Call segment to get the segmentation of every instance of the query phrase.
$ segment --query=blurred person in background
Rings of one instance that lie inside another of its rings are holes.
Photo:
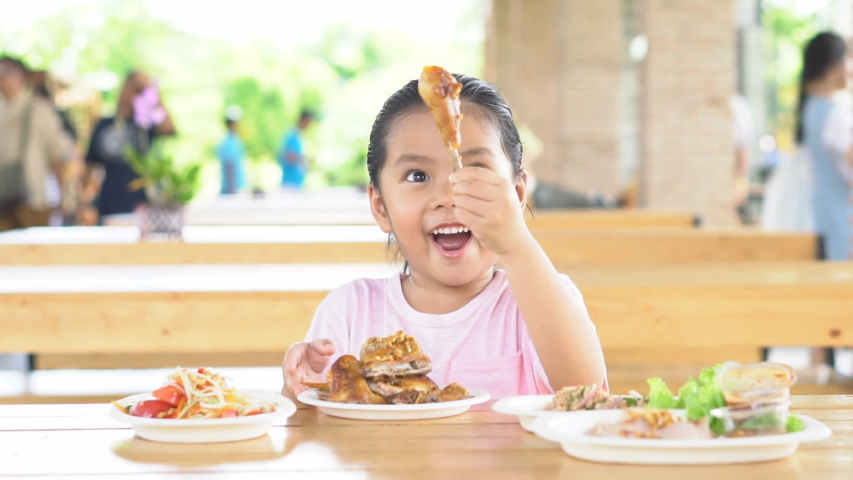
[[[529,193],[528,203],[531,207],[539,210],[560,209],[613,208],[619,207],[617,199],[601,192],[591,191],[585,194],[556,184],[541,181],[535,173],[535,164],[542,154],[543,150],[543,143],[526,124],[517,126],[524,144],[524,150],[522,159]]]
[[[851,243],[851,231],[850,184],[853,179],[853,118],[848,110],[832,102],[832,96],[847,87],[848,65],[846,42],[839,36],[832,33],[820,33],[808,42],[804,50],[795,138],[807,161],[809,175],[803,181],[811,181],[810,196],[810,206],[814,230],[824,238],[826,260],[850,261]]]
[[[77,131],[67,113],[59,108],[55,101],[54,91],[56,84],[46,71],[33,71],[31,75],[31,83],[34,94],[50,103],[61,119],[63,131],[68,135],[74,145],[72,160],[65,165],[64,172],[64,179],[61,186],[57,177],[52,173],[48,173],[48,199],[51,207],[59,207],[55,213],[58,218],[55,223],[68,226],[77,224],[77,215],[85,166],[82,157],[82,153],[77,144],[78,140]]]
[[[750,107],[745,98],[740,95],[735,95],[730,98],[730,106],[734,127],[735,158],[734,167],[735,192],[734,205],[742,222],[746,224],[749,219],[748,206],[750,191],[749,171],[750,167],[750,152],[755,140],[753,115]]]
[[[87,172],[86,179],[91,179],[95,169],[103,169],[103,179],[96,203],[99,214],[99,223],[103,224],[105,217],[131,213],[138,205],[147,201],[144,190],[131,190],[130,183],[139,177],[127,162],[125,151],[129,146],[143,154],[148,152],[153,142],[157,137],[174,135],[176,131],[170,115],[161,102],[157,86],[147,75],[141,72],[131,72],[126,78],[118,99],[117,113],[113,116],[101,119],[93,130],[89,150],[86,156]]]
[[[239,121],[242,115],[239,107],[229,107],[226,111],[225,124],[228,131],[225,138],[218,148],[217,152],[221,166],[221,194],[233,194],[245,187],[245,150],[244,145],[239,135]]]
[[[288,132],[283,141],[278,157],[282,170],[282,187],[301,189],[303,185],[307,171],[307,164],[304,146],[304,132],[308,129],[315,119],[313,112],[307,111],[303,111],[300,116],[297,126]]]
[[[48,175],[52,170],[57,179],[64,179],[64,166],[73,159],[74,147],[71,137],[63,130],[62,122],[53,105],[47,100],[34,94],[28,86],[29,71],[22,60],[4,55],[0,60],[0,140],[0,231],[35,226],[45,226],[49,224],[51,212],[48,196]]]

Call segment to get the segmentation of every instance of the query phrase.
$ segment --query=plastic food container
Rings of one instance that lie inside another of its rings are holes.
[[[792,368],[782,364],[765,362],[745,365],[733,362],[723,364],[718,373],[718,381],[726,402],[729,407],[742,405],[771,403],[778,400],[787,400],[790,393],[790,388],[796,381],[796,376]]]
[[[785,398],[770,402],[724,407],[712,410],[711,415],[722,420],[725,437],[739,437],[783,434],[787,432],[786,427],[789,414],[790,401]]]

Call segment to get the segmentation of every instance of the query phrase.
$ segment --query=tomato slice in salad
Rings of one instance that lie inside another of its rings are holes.
[[[185,396],[182,390],[176,385],[168,385],[155,390],[154,390],[152,394],[156,399],[174,406],[178,406],[180,402]]]
[[[130,409],[130,415],[134,416],[152,418],[168,418],[168,416],[174,408],[174,406],[166,402],[158,400],[146,400],[139,402]]]

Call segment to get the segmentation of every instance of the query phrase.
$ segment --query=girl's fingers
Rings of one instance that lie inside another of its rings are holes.
[[[334,354],[336,350],[334,343],[330,340],[326,339],[312,341],[308,344],[308,348],[313,352],[319,355],[325,356],[329,356]]]
[[[490,216],[494,216],[495,212],[497,208],[495,202],[485,200],[475,197],[467,195],[454,196],[454,200],[457,211],[458,214],[460,209],[481,220],[479,221],[485,220]],[[466,225],[471,226],[463,221]]]
[[[483,200],[494,201],[502,196],[501,190],[492,185],[479,182],[465,182],[454,185],[452,190],[454,197],[466,195]]]
[[[296,373],[299,364],[303,358],[307,347],[305,343],[300,342],[290,347],[287,351],[284,358],[284,369],[286,374],[291,375]]]
[[[493,171],[486,168],[478,167],[465,167],[451,174],[450,181],[455,184],[464,182],[477,181],[496,186],[498,186],[505,182],[505,179]]]

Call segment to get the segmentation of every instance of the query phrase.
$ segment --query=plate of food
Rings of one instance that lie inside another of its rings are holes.
[[[648,399],[636,392],[631,392],[627,395],[612,395],[607,391],[595,385],[565,387],[552,395],[533,395],[509,397],[497,401],[492,407],[494,412],[517,416],[521,425],[525,430],[532,431],[533,421],[540,416],[555,413],[594,410],[608,410],[621,409],[646,405]]]
[[[455,383],[441,387],[426,375],[432,371],[431,361],[422,351],[414,338],[401,331],[388,337],[372,337],[365,342],[360,352],[360,358],[350,355],[343,355],[332,364],[325,383],[303,383],[310,388],[296,398],[301,402],[318,407],[324,413],[337,417],[368,420],[416,420],[447,417],[464,413],[473,405],[488,401],[490,397],[488,393],[466,388]]]
[[[660,378],[649,379],[650,391],[644,405],[620,409],[599,409],[574,411],[570,414],[541,415],[532,421],[530,427],[537,436],[559,443],[567,454],[586,460],[614,463],[678,464],[745,463],[773,460],[786,457],[794,453],[800,443],[819,441],[830,437],[833,433],[826,425],[810,417],[789,413],[789,387],[797,380],[791,369],[785,365],[765,363],[746,365],[729,363],[702,370],[696,379],[691,379],[674,395]]]
[[[131,425],[138,436],[153,441],[175,443],[210,443],[236,441],[259,437],[266,434],[274,419],[278,417],[288,417],[296,413],[296,406],[292,401],[274,392],[255,389],[238,390],[232,387],[229,380],[215,371],[205,368],[179,368],[166,377],[162,386],[150,393],[137,394],[113,402],[108,412],[111,418]]]
[[[685,411],[638,408],[623,410],[578,411],[570,415],[548,415],[537,418],[532,424],[533,431],[542,438],[559,443],[566,453],[574,457],[595,462],[641,464],[697,464],[748,463],[774,460],[792,455],[800,443],[819,441],[830,437],[832,432],[825,424],[806,416],[791,416],[804,426],[798,432],[747,436],[714,436],[707,421],[689,420]]]

